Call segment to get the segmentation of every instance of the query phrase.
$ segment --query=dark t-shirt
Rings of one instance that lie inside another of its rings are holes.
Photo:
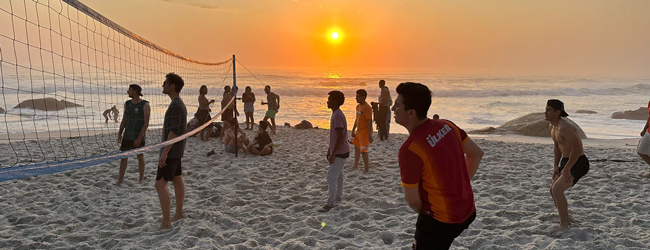
[[[125,102],[124,108],[125,114],[125,128],[123,138],[125,140],[133,141],[137,139],[145,122],[144,119],[144,107],[149,101],[143,100],[136,104],[131,101],[133,100],[129,100]],[[145,136],[143,136],[142,141],[146,141]]]
[[[265,145],[272,143],[272,141],[268,133],[269,132],[264,131],[264,132],[258,135],[255,139],[258,143],[260,145],[256,148],[261,151]]]
[[[162,142],[168,140],[169,132],[173,132],[178,136],[185,134],[187,131],[186,125],[187,123],[187,112],[186,107],[184,103],[180,97],[173,100],[170,104],[165,114],[163,129]],[[169,158],[182,158],[184,153],[185,146],[186,140],[181,140],[173,145],[167,156]],[[160,154],[162,154],[164,148],[161,148]]]

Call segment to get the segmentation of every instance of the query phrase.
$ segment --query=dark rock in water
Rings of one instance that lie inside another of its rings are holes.
[[[27,100],[22,102],[13,108],[28,108],[45,111],[53,111],[62,110],[71,107],[82,107],[84,106],[74,103],[63,100],[59,101],[53,98],[44,98],[40,99],[35,99]]]
[[[500,126],[497,130],[503,130],[510,131],[514,132],[518,134],[529,136],[550,137],[550,124],[547,120],[546,122],[544,113],[530,113],[530,114],[522,116],[507,122]],[[575,126],[577,128],[579,137],[583,139],[587,138],[587,137],[583,130],[574,122],[565,116],[563,119]]]
[[[471,134],[491,134],[499,132],[499,130],[497,128],[493,127],[486,127],[481,129],[475,130],[468,132]]]
[[[631,110],[620,112],[616,112],[611,115],[612,120],[613,119],[620,119],[641,120],[647,120],[649,116],[648,109],[644,107],[640,107],[639,109],[635,110]]]
[[[3,109],[1,108],[0,108],[0,114],[3,114],[7,112]]]
[[[285,122],[284,125],[286,127],[291,127],[291,125],[287,122]]]
[[[579,113],[590,114],[597,114],[597,112],[596,111],[586,110],[578,110],[576,111],[575,112],[575,113]]]

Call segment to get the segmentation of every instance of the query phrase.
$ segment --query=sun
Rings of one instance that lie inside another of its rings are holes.
[[[332,32],[330,36],[331,38],[335,40],[339,38],[339,36],[340,36],[338,32],[334,31],[336,32]]]
[[[333,44],[337,44],[341,42],[342,41],[344,37],[344,33],[341,29],[337,28],[330,28],[325,35],[328,41]]]

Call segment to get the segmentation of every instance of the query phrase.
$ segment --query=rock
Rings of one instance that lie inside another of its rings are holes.
[[[503,130],[510,131],[514,132],[518,134],[529,136],[550,137],[550,127],[549,122],[545,120],[544,113],[531,113],[507,122],[497,128],[499,130]],[[574,125],[577,128],[579,137],[583,139],[587,138],[587,137],[583,130],[574,122],[566,117],[562,118],[563,119]]]
[[[578,110],[576,111],[575,112],[575,113],[579,113],[590,114],[597,114],[597,112],[596,111],[586,110]]]
[[[499,132],[499,130],[497,128],[493,127],[486,127],[481,129],[475,130],[468,132],[471,134],[491,134]]]
[[[649,115],[648,110],[648,109],[644,107],[640,107],[639,109],[635,110],[631,110],[620,112],[616,112],[611,115],[612,120],[613,119],[620,119],[641,120],[648,120]]]
[[[3,109],[1,108],[0,108],[0,114],[3,114],[7,112]]]
[[[304,121],[300,121],[302,122],[296,125],[295,126],[296,129],[309,129],[313,128],[312,122],[311,124],[310,122],[306,120],[302,120]]]
[[[290,123],[286,122],[284,124],[285,127],[291,127]]]
[[[40,99],[35,99],[27,100],[22,102],[13,108],[28,108],[40,110],[45,111],[51,111],[62,110],[69,107],[81,107],[83,106],[75,103],[69,102],[63,100],[59,101],[53,98],[44,98]]]

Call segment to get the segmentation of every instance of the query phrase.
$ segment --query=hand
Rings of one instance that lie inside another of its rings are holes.
[[[215,102],[215,100],[213,99],[211,100],[210,100],[209,104],[210,102],[210,104]]]
[[[643,137],[646,132],[646,130],[644,130],[640,133],[641,137]]]
[[[328,157],[328,161],[331,165],[334,161],[335,157],[335,155],[331,155],[329,156]]]
[[[570,172],[567,168],[564,168],[561,173],[561,176],[563,176],[565,180],[569,183],[573,183],[574,178],[573,177]]]
[[[374,140],[372,136],[369,136],[369,139],[368,139],[371,144]]]
[[[351,137],[354,138],[355,138],[356,134],[354,130],[351,132]]]
[[[135,147],[139,147],[141,142],[141,138],[137,138],[134,142],[133,146]]]
[[[159,159],[158,163],[158,167],[160,168],[164,168],[166,166],[166,162],[167,156],[166,154],[162,154]]]
[[[118,134],[117,142],[120,144],[122,143],[122,135],[120,134]]]

